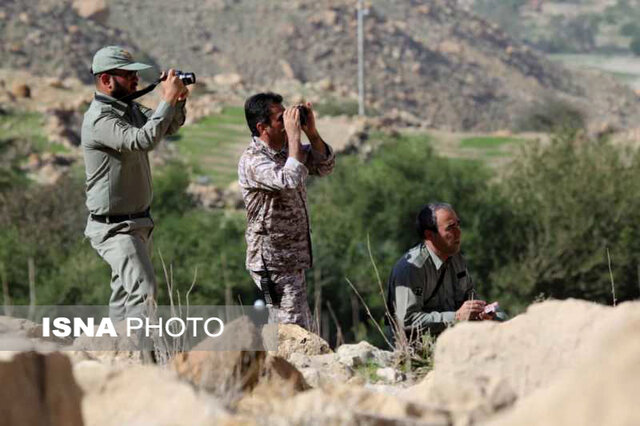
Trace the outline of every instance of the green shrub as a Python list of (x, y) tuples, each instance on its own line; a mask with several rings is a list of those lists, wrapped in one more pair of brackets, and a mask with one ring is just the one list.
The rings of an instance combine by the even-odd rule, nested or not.
[(611, 303), (611, 289), (606, 253), (607, 247), (611, 253), (618, 300), (628, 300), (638, 296), (637, 258), (640, 248), (640, 230), (637, 225), (640, 218), (640, 198), (633, 196), (640, 191), (640, 158), (637, 152), (615, 146), (605, 140), (592, 141), (580, 137), (574, 132), (565, 132), (554, 137), (549, 146), (528, 144), (500, 186), (512, 215), (500, 236), (511, 259), (491, 274), (496, 295), (522, 307), (542, 293), (548, 297), (559, 298), (575, 297), (603, 303)]
[(546, 132), (548, 133), (560, 131), (564, 129), (584, 129), (586, 125), (586, 120), (583, 112), (569, 103), (558, 99), (546, 98), (540, 103), (533, 104), (527, 111), (526, 110), (516, 124), (517, 130), (524, 131)]
[(40, 286), (47, 285), (53, 298), (48, 298), (45, 293), (38, 297), (38, 303), (43, 304), (55, 302), (66, 290), (68, 283), (57, 280), (55, 284), (50, 282), (59, 272), (59, 268), (72, 256), (77, 253), (78, 245), (82, 240), (82, 232), (86, 223), (87, 214), (84, 202), (84, 185), (82, 181), (71, 178), (64, 178), (52, 186), (41, 186), (15, 187), (0, 193), (0, 264), (4, 265), (5, 277), (11, 288), (11, 294), (16, 303), (26, 303), (28, 294), (27, 262), (30, 258), (34, 260), (37, 275), (36, 281)]
[(341, 116), (339, 115), (353, 116), (358, 114), (358, 102), (353, 100), (341, 100), (330, 98), (322, 102), (314, 103), (314, 109), (322, 116)]
[(630, 22), (620, 27), (620, 34), (627, 37), (633, 37), (640, 33), (640, 27), (637, 23), (633, 22)]
[(243, 212), (207, 211), (194, 209), (182, 215), (171, 215), (158, 222), (154, 235), (154, 253), (153, 262), (156, 267), (156, 273), (160, 287), (160, 303), (168, 303), (168, 295), (165, 276), (160, 257), (160, 253), (167, 269), (172, 268), (173, 281), (183, 298), (191, 284), (197, 271), (196, 285), (190, 296), (190, 304), (220, 305), (225, 304), (225, 290), (229, 289), (232, 298), (231, 303), (236, 304), (240, 298), (244, 304), (252, 304), (257, 295), (257, 289), (245, 268), (245, 257), (246, 249), (244, 234), (246, 220)]
[(639, 35), (635, 35), (631, 41), (629, 47), (633, 54), (637, 56), (640, 56), (640, 33)]
[(163, 167), (160, 172), (154, 173), (153, 186), (154, 196), (151, 209), (155, 219), (161, 220), (164, 217), (171, 215), (180, 215), (190, 210), (194, 207), (194, 203), (186, 191), (190, 181), (190, 176), (186, 165), (177, 161), (172, 161)]
[[(422, 205), (430, 201), (439, 200), (452, 203), (461, 217), (464, 233), (464, 247), (478, 279), (480, 291), (486, 293), (490, 292), (489, 283), (485, 280), (496, 259), (502, 258), (498, 241), (484, 238), (502, 227), (503, 217), (502, 202), (488, 184), (490, 173), (477, 162), (450, 161), (436, 155), (425, 136), (407, 137), (387, 140), (371, 159), (366, 161), (354, 156), (344, 156), (339, 158), (333, 175), (314, 182), (309, 194), (314, 244), (314, 272), (308, 276), (313, 286), (322, 281), (324, 295), (328, 296), (345, 330), (357, 331), (359, 321), (367, 321), (362, 309), (358, 320), (352, 318), (353, 293), (344, 277), (350, 278), (378, 319), (383, 317), (383, 306), (375, 272), (370, 261), (367, 241), (369, 237), (372, 253), (381, 275), (381, 280), (385, 282), (393, 265), (403, 253), (419, 240), (415, 233), (414, 220)], [(368, 337), (381, 345), (381, 338), (374, 333)]]

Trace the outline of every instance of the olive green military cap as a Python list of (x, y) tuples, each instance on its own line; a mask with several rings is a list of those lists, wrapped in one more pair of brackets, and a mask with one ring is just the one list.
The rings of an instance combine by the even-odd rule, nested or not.
[(108, 46), (102, 48), (95, 53), (92, 64), (92, 72), (94, 75), (100, 73), (116, 69), (135, 71), (151, 68), (151, 66), (144, 63), (134, 62), (131, 53), (119, 46)]

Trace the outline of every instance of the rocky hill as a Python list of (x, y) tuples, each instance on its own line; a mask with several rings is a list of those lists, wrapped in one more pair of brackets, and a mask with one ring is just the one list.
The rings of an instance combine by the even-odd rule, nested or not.
[[(27, 67), (42, 73), (61, 68), (85, 78), (92, 51), (107, 43), (125, 43), (165, 67), (178, 67), (205, 76), (226, 73), (239, 73), (248, 91), (270, 88), (278, 81), (312, 81), (327, 80), (340, 96), (354, 97), (356, 90), (356, 28), (354, 2), (345, 0), (297, 0), (292, 2), (252, 0), (186, 0), (179, 2), (164, 0), (108, 0), (98, 22), (80, 18), (78, 7), (39, 0), (26, 11), (29, 23), (16, 24), (19, 6), (14, 0), (2, 8), (7, 25), (2, 27), (3, 38), (10, 40), (0, 59), (11, 66)], [(636, 95), (610, 78), (568, 71), (506, 35), (502, 30), (458, 6), (455, 0), (412, 0), (400, 2), (374, 1), (365, 22), (366, 56), (366, 85), (368, 108), (373, 114), (401, 116), (406, 123), (453, 130), (494, 130), (518, 127), (524, 117), (553, 104), (569, 105), (583, 113), (592, 129), (599, 130), (604, 127), (625, 128), (635, 125), (640, 117)], [(37, 30), (23, 30), (18, 40), (33, 36), (24, 34), (43, 34), (40, 47), (14, 41), (17, 27), (31, 28), (37, 24)], [(55, 16), (57, 32), (40, 23), (40, 11), (49, 8), (46, 17)]]
[(92, 81), (90, 72), (91, 58), (94, 52), (102, 46), (116, 42), (128, 46), (134, 50), (139, 49), (130, 40), (125, 31), (106, 27), (96, 20), (83, 18), (70, 2), (51, 0), (31, 0), (27, 1), (3, 0), (0, 4), (0, 32), (3, 42), (0, 51), (1, 68), (26, 70), (50, 77), (64, 78), (74, 76), (87, 83)]

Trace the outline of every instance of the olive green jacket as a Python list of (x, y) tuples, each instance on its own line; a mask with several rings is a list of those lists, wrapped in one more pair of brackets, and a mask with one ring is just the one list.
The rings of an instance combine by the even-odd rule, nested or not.
[(149, 208), (152, 198), (151, 173), (148, 154), (166, 136), (176, 132), (185, 120), (185, 101), (178, 102), (174, 107), (162, 100), (155, 111), (134, 102), (126, 104), (102, 93), (97, 92), (84, 117), (81, 134), (81, 142), (84, 154), (86, 173), (87, 208), (91, 214), (110, 215), (132, 214), (142, 212)]
[[(477, 298), (474, 285), (463, 256), (459, 253), (443, 261), (422, 242), (410, 249), (395, 265), (390, 275), (387, 286), (387, 307), (396, 324), (410, 336), (416, 337), (427, 331), (436, 336), (455, 321), (456, 312), (465, 301)], [(504, 311), (498, 310), (495, 320), (503, 321), (508, 318)], [(437, 283), (441, 277), (443, 282), (438, 287)]]
[[(398, 325), (408, 333), (413, 332), (415, 336), (428, 328), (433, 335), (441, 332), (448, 324), (452, 324), (455, 320), (455, 314), (462, 304), (471, 297), (474, 291), (474, 285), (463, 256), (459, 253), (443, 262), (422, 242), (408, 251), (395, 265), (389, 277), (387, 289), (387, 304), (390, 311)], [(441, 284), (436, 292), (436, 286), (441, 273), (445, 273)]]

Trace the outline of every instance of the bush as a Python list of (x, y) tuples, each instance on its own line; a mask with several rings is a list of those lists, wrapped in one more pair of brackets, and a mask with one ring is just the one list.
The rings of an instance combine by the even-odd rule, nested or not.
[(551, 133), (560, 131), (564, 129), (573, 130), (584, 129), (586, 125), (586, 120), (583, 112), (569, 103), (558, 99), (550, 98), (546, 98), (540, 103), (532, 105), (521, 117), (515, 126), (521, 131), (530, 131)]
[(48, 290), (38, 295), (38, 304), (61, 303), (65, 300), (65, 296), (69, 282), (58, 279), (60, 268), (78, 253), (87, 216), (84, 199), (84, 185), (81, 179), (64, 178), (53, 186), (34, 186), (13, 188), (0, 193), (0, 263), (5, 272), (5, 278), (10, 286), (12, 297), (16, 303), (27, 303), (28, 287), (27, 265), (28, 259), (34, 259), (36, 270), (38, 287), (46, 286)]
[[(369, 162), (353, 156), (340, 157), (333, 174), (314, 183), (309, 193), (314, 245), (314, 269), (308, 281), (315, 286), (322, 282), (325, 299), (329, 299), (345, 329), (351, 328), (353, 337), (358, 328), (358, 322), (367, 320), (362, 309), (359, 317), (352, 317), (353, 293), (344, 277), (349, 278), (359, 290), (378, 318), (382, 318), (384, 310), (375, 272), (370, 261), (367, 243), (369, 237), (372, 254), (384, 284), (393, 265), (405, 251), (418, 242), (414, 224), (415, 218), (422, 205), (430, 201), (439, 200), (452, 203), (462, 220), (464, 231), (464, 247), (482, 292), (487, 293), (490, 289), (485, 280), (495, 261), (501, 258), (498, 241), (483, 238), (502, 228), (503, 214), (502, 203), (488, 185), (490, 173), (476, 162), (446, 160), (436, 155), (424, 136), (408, 137), (387, 140)], [(368, 338), (380, 343), (380, 337), (375, 334)]]
[(155, 218), (160, 220), (164, 217), (172, 215), (179, 215), (191, 210), (194, 206), (193, 200), (189, 196), (186, 191), (190, 181), (189, 173), (185, 164), (174, 160), (166, 165), (160, 172), (154, 174), (153, 185), (154, 197), (151, 209)]
[(632, 195), (640, 192), (640, 158), (637, 152), (615, 146), (605, 140), (591, 141), (581, 137), (575, 131), (556, 135), (549, 146), (529, 144), (512, 166), (512, 170), (500, 185), (504, 197), (512, 214), (511, 221), (506, 223), (501, 238), (506, 236), (504, 247), (511, 259), (491, 275), (495, 283), (494, 294), (522, 307), (541, 293), (548, 297), (561, 298), (576, 297), (604, 303), (611, 303), (611, 287), (607, 262), (606, 248), (611, 252), (618, 300), (627, 300), (638, 297), (638, 267), (637, 258), (640, 248), (640, 230), (637, 226), (640, 216), (640, 199)]
[(620, 30), (620, 34), (627, 37), (633, 37), (640, 33), (640, 27), (637, 23), (633, 22), (629, 22), (621, 27)]
[(634, 36), (631, 42), (629, 47), (632, 53), (637, 56), (640, 56), (640, 35), (635, 35), (637, 36)]
[(231, 296), (231, 303), (236, 304), (239, 298), (246, 304), (252, 304), (258, 295), (258, 291), (245, 268), (245, 260), (246, 246), (244, 240), (244, 231), (247, 223), (243, 212), (205, 211), (195, 209), (181, 215), (173, 215), (166, 217), (158, 223), (158, 227), (154, 232), (154, 255), (153, 262), (156, 267), (156, 274), (160, 288), (160, 303), (168, 303), (168, 295), (165, 276), (159, 254), (161, 254), (167, 269), (172, 268), (173, 281), (183, 297), (191, 284), (197, 269), (196, 285), (190, 297), (190, 304), (219, 305), (225, 304), (226, 297)]

